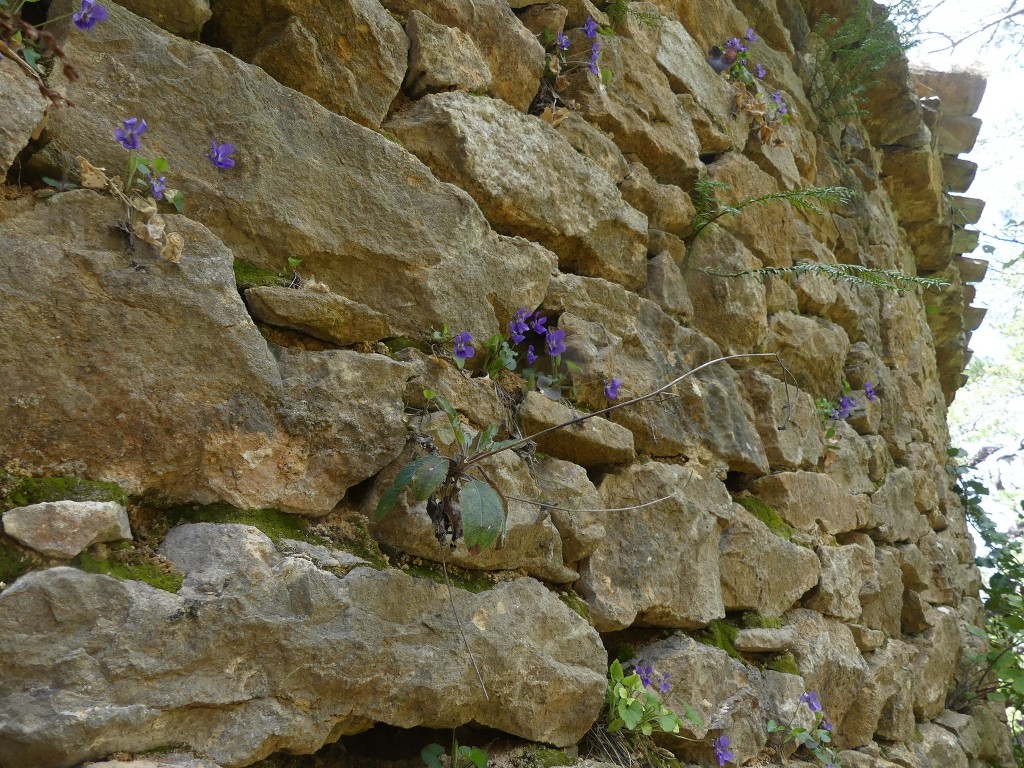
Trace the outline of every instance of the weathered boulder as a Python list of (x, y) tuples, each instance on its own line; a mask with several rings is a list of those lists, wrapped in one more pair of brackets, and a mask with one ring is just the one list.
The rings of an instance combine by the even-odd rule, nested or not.
[(667, 314), (684, 326), (689, 325), (694, 313), (694, 308), (689, 296), (684, 278), (670, 251), (664, 250), (647, 261), (647, 277), (642, 296), (654, 302)]
[(183, 753), (165, 753), (153, 758), (137, 758), (126, 760), (105, 760), (101, 762), (90, 762), (85, 764), (84, 768), (222, 768), (210, 760), (196, 758), (191, 755)]
[(862, 613), (860, 596), (866, 581), (874, 578), (873, 558), (874, 550), (868, 551), (855, 543), (846, 546), (832, 547), (826, 546), (817, 548), (817, 553), (822, 565), (818, 588), (814, 594), (803, 602), (804, 606), (847, 621), (856, 621)]
[(670, 233), (679, 237), (685, 237), (691, 234), (695, 210), (689, 195), (678, 186), (658, 183), (642, 163), (634, 162), (629, 164), (629, 174), (619, 183), (619, 189), (627, 203), (647, 216), (649, 228)]
[[(879, 631), (892, 638), (900, 637), (905, 596), (901, 578), (899, 560), (889, 548), (877, 547), (874, 553), (874, 564), (875, 580), (879, 589), (860, 596), (863, 610), (862, 619), (867, 629)], [(917, 593), (906, 593), (910, 595)]]
[(590, 604), (592, 624), (600, 631), (620, 630), (635, 623), (649, 626), (697, 628), (724, 616), (717, 543), (722, 523), (732, 515), (732, 504), (726, 489), (707, 469), (691, 463), (685, 467), (651, 462), (609, 472), (598, 487), (607, 508), (618, 508), (639, 505), (669, 496), (658, 504), (607, 515), (615, 515), (615, 536), (606, 536), (599, 547), (581, 564), (579, 589)]
[(602, 511), (604, 503), (583, 467), (561, 460), (548, 457), (535, 463), (533, 470), (543, 502), (551, 505), (549, 510), (552, 521), (562, 538), (562, 552), (565, 563), (575, 563), (591, 554), (605, 537), (608, 515)]
[(740, 376), (746, 398), (753, 408), (756, 428), (764, 446), (772, 470), (812, 469), (817, 466), (823, 450), (823, 431), (813, 398), (808, 393), (800, 391), (783, 381), (752, 368), (741, 371)]
[[(611, 464), (623, 464), (632, 461), (635, 456), (633, 434), (626, 428), (597, 415), (583, 422), (549, 432), (536, 438), (537, 447), (543, 453), (587, 467)], [(524, 435), (538, 433), (584, 415), (563, 404), (552, 400), (538, 392), (534, 391), (527, 394), (520, 407), (519, 415)]]
[(617, 185), (629, 174), (629, 164), (621, 151), (610, 136), (598, 127), (588, 122), (578, 112), (569, 112), (553, 124), (557, 131), (578, 152), (591, 160), (606, 171)]
[(492, 82), (492, 75), (487, 63), (470, 36), (460, 29), (439, 24), (422, 12), (414, 10), (409, 13), (406, 30), (410, 40), (409, 65), (403, 87), (414, 99), (430, 93), (455, 89), (479, 92), (488, 92)]
[(823, 318), (802, 316), (787, 312), (777, 312), (768, 318), (768, 331), (763, 348), (765, 352), (776, 352), (795, 377), (798, 385), (815, 397), (836, 398), (842, 390), (843, 368), (849, 346), (849, 340), (842, 328)]
[(956, 615), (950, 608), (928, 609), (928, 618), (931, 628), (907, 640), (919, 650), (914, 662), (914, 672), (916, 680), (913, 709), (917, 720), (928, 720), (940, 714), (945, 707), (946, 696), (955, 674), (960, 646), (960, 636)]
[(123, 505), (113, 501), (66, 501), (47, 502), (11, 509), (2, 514), (2, 532), (25, 545), (50, 557), (71, 559), (93, 544), (128, 539), (132, 538), (127, 512)]
[(145, 242), (133, 253), (114, 226), (125, 211), (114, 199), (83, 189), (54, 196), (44, 203), (28, 199), (0, 206), (0, 260), (10, 275), (1, 289), (7, 331), (0, 340), (0, 373), (9, 397), (0, 402), (0, 456), (4, 462), (16, 458), (40, 474), (70, 474), (115, 480), (131, 493), (158, 492), (173, 499), (205, 503), (222, 500), (241, 507), (270, 507), (316, 515), (330, 511), (348, 488), (372, 475), (396, 457), (405, 441), (402, 395), (407, 368), (384, 357), (345, 351), (273, 353), (248, 316), (236, 290), (230, 252), (203, 226), (181, 216), (167, 216), (168, 227), (185, 238), (184, 254), (177, 265), (162, 259)]
[(544, 49), (538, 40), (513, 13), (505, 0), (432, 0), (428, 4), (417, 0), (378, 0), (386, 9), (407, 18), (413, 11), (421, 11), (437, 23), (460, 29), (469, 36), (487, 61), (492, 77), (490, 94), (525, 112), (536, 94), (544, 64)]
[[(579, 389), (580, 402), (599, 409), (608, 404), (599, 382), (620, 378), (624, 391), (640, 395), (720, 356), (720, 348), (700, 333), (680, 326), (653, 303), (603, 280), (561, 274), (553, 279), (543, 307), (559, 315), (559, 327), (567, 331), (567, 356), (586, 371), (586, 381)], [(651, 400), (613, 411), (610, 418), (632, 430), (637, 450), (656, 457), (686, 455), (707, 466), (722, 467), (760, 475), (768, 469), (763, 447), (752, 424), (752, 414), (740, 395), (736, 373), (726, 364), (718, 363), (688, 377), (672, 389), (674, 396), (660, 400)]]
[[(692, 124), (672, 92), (667, 79), (639, 42), (628, 38), (616, 36), (601, 36), (600, 66), (613, 72), (615, 88), (604, 87), (599, 76), (591, 74), (585, 67), (567, 76), (567, 87), (563, 96), (577, 101), (587, 119), (615, 136), (616, 142), (623, 152), (635, 154), (658, 181), (688, 189), (697, 178), (701, 167), (699, 156), (700, 146)], [(590, 40), (577, 33), (569, 55), (579, 58), (590, 54)]]
[(461, 92), (428, 95), (385, 125), (406, 147), (428, 165), (438, 177), (468, 190), (498, 231), (538, 241), (558, 255), (561, 269), (616, 281), (631, 289), (641, 285), (646, 275), (647, 218), (625, 203), (606, 172), (575, 151), (553, 128), (537, 118), (520, 113), (500, 100), (472, 96)]
[(867, 745), (875, 736), (892, 741), (907, 742), (913, 740), (915, 726), (913, 708), (914, 679), (911, 664), (914, 654), (913, 648), (897, 640), (890, 640), (884, 647), (865, 655), (868, 671), (865, 681), (843, 723), (844, 744), (851, 747)]
[(927, 523), (914, 504), (913, 474), (907, 467), (900, 467), (887, 476), (882, 486), (871, 495), (870, 519), (869, 526), (874, 529), (873, 534), (878, 540), (886, 542), (903, 542), (915, 539), (927, 531)]
[(0, 127), (0, 177), (5, 177), (18, 155), (28, 144), (37, 131), (47, 112), (48, 100), (40, 94), (37, 84), (24, 72), (12, 62), (5, 62), (0, 67), (0, 93), (4, 93), (4, 100), (7, 107), (5, 117)]
[[(36, 161), (46, 173), (60, 177), (63, 168), (73, 166), (77, 154), (104, 168), (122, 168), (127, 152), (111, 138), (119, 116), (144, 116), (150, 129), (142, 138), (142, 154), (165, 156), (171, 164), (167, 183), (184, 191), (188, 213), (202, 220), (239, 258), (277, 272), (288, 257), (302, 259), (302, 268), (337, 293), (377, 310), (388, 319), (390, 335), (421, 337), (445, 324), (488, 337), (522, 305), (537, 306), (549, 278), (553, 257), (538, 245), (495, 235), (469, 195), (436, 179), (426, 167), (396, 143), (331, 112), (254, 67), (215, 49), (176, 38), (113, 4), (108, 20), (85, 35), (69, 34), (63, 44), (81, 76), (66, 87), (77, 108), (56, 111), (48, 123), (49, 144)], [(212, 136), (235, 146), (234, 168), (218, 169), (204, 155)], [(119, 114), (115, 116), (97, 93), (117, 93)], [(258, 14), (240, 13), (262, 24)], [(61, 35), (64, 21), (53, 26)], [(50, 9), (56, 14), (65, 0)]]
[(408, 65), (409, 41), (400, 24), (389, 15), (377, 0), (325, 0), (309, 3), (295, 3), (288, 0), (218, 0), (213, 5), (213, 17), (210, 24), (212, 38), (236, 57), (260, 67), (279, 82), (312, 98), (330, 110), (365, 125), (379, 126), (401, 86)]
[(819, 521), (828, 533), (838, 533), (855, 529), (857, 525), (855, 509), (849, 494), (827, 476), (818, 472), (779, 472), (759, 478), (750, 485), (750, 490), (753, 494), (776, 510), (789, 525), (806, 530), (813, 530)]
[(198, 40), (203, 27), (210, 19), (212, 14), (210, 0), (182, 0), (181, 2), (167, 3), (160, 0), (125, 0), (119, 4), (136, 14), (152, 21), (159, 26), (177, 36)]
[(297, 330), (320, 339), (342, 345), (379, 340), (388, 336), (388, 325), (385, 317), (380, 313), (358, 302), (333, 293), (289, 288), (281, 286), (257, 286), (245, 290), (246, 307), (255, 319), (276, 326)]
[[(250, 764), (278, 750), (308, 754), (341, 735), (360, 732), (375, 723), (446, 728), (472, 721), (534, 740), (567, 746), (582, 737), (601, 709), (605, 686), (605, 652), (595, 631), (540, 584), (528, 578), (504, 583), (477, 595), (452, 589), (459, 623), (479, 667), (490, 698), (485, 697), (470, 662), (444, 586), (397, 572), (357, 568), (340, 578), (304, 558), (281, 555), (264, 535), (249, 526), (194, 524), (173, 529), (160, 550), (187, 574), (183, 588), (175, 595), (141, 584), (59, 567), (29, 574), (0, 594), (0, 701), (7, 716), (0, 723), (0, 760), (24, 768), (61, 768), (116, 751), (140, 751), (182, 743), (229, 768)], [(538, 684), (522, 686), (527, 677)]]
[(953, 768), (968, 768), (968, 758), (954, 735), (941, 726), (931, 723), (922, 723), (919, 728), (921, 734), (923, 751), (931, 765)]

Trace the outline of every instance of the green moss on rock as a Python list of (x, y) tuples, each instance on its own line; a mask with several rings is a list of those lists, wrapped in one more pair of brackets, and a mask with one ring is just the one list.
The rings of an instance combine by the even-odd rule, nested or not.
[(800, 671), (795, 658), (792, 653), (787, 651), (783, 653), (775, 655), (767, 664), (767, 668), (777, 672), (800, 676)]
[(128, 494), (116, 484), (111, 482), (94, 481), (65, 476), (46, 478), (23, 478), (10, 494), (5, 504), (8, 509), (40, 503), (65, 500), (84, 501), (114, 501), (127, 506)]
[[(448, 579), (452, 587), (461, 589), (473, 593), (479, 593), (495, 587), (495, 581), (487, 572), (464, 569), (449, 565), (447, 567)], [(441, 564), (425, 560), (417, 559), (417, 562), (410, 562), (402, 565), (402, 570), (411, 576), (430, 580), (439, 583), (445, 583), (444, 569)]]
[(180, 572), (166, 571), (151, 563), (138, 561), (133, 557), (133, 553), (129, 551), (112, 551), (107, 559), (103, 559), (87, 552), (83, 552), (72, 561), (72, 565), (89, 573), (108, 575), (118, 579), (140, 581), (167, 592), (176, 593), (182, 586), (183, 576)]
[(782, 618), (778, 617), (765, 616), (756, 612), (744, 612), (741, 617), (741, 623), (744, 628), (753, 629), (757, 628), (778, 629), (783, 626)]
[(9, 585), (32, 568), (32, 563), (23, 548), (16, 544), (8, 537), (0, 536), (0, 581)]
[(723, 650), (732, 658), (743, 661), (740, 653), (735, 647), (734, 642), (739, 630), (734, 626), (723, 620), (713, 620), (708, 626), (697, 635), (697, 639), (706, 644), (714, 646)]
[(563, 750), (542, 747), (535, 750), (532, 755), (538, 768), (555, 768), (559, 766), (566, 766), (573, 765), (576, 761)]
[(567, 590), (559, 593), (558, 596), (563, 603), (589, 623), (590, 619), (590, 612), (589, 605), (580, 597), (576, 593)]
[(274, 271), (258, 267), (250, 262), (236, 258), (232, 264), (237, 285), (242, 288), (258, 286), (287, 286), (287, 281)]
[(787, 523), (782, 518), (771, 506), (752, 496), (747, 496), (735, 500), (750, 513), (766, 525), (771, 532), (789, 541), (793, 541), (793, 528)]
[(168, 523), (167, 528), (186, 523), (213, 523), (249, 525), (261, 531), (276, 544), (282, 539), (293, 539), (331, 547), (331, 542), (324, 538), (311, 532), (309, 521), (305, 518), (272, 509), (241, 509), (225, 503), (217, 503), (209, 505), (195, 505), (175, 506), (165, 509), (164, 514)]

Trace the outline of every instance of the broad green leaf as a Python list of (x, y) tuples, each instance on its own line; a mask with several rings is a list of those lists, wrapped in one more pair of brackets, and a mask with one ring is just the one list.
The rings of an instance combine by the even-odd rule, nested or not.
[(429, 459), (435, 457), (427, 456), (415, 460), (399, 470), (392, 484), (382, 495), (375, 512), (375, 519), (380, 520), (386, 513), (390, 511), (397, 502), (401, 494), (409, 484), (418, 469)]
[(493, 443), (494, 438), (498, 431), (499, 427), (497, 424), (492, 424), (485, 430), (477, 435), (471, 452), (472, 454), (481, 453), (488, 451)]
[(425, 399), (430, 400), (434, 399), (437, 395), (436, 391), (429, 389), (423, 389), (423, 395)]
[(653, 731), (653, 725), (650, 723), (643, 723), (641, 727), (641, 732), (646, 736), (650, 736)]
[(421, 464), (416, 470), (409, 484), (409, 492), (416, 501), (423, 501), (433, 494), (441, 485), (447, 476), (450, 465), (449, 459), (439, 455), (431, 455), (424, 458)]
[(152, 160), (151, 166), (154, 172), (158, 174), (166, 173), (169, 169), (169, 163), (164, 157), (157, 157)]
[(677, 733), (680, 729), (681, 723), (678, 717), (673, 714), (664, 714), (658, 717), (659, 726), (663, 732), (670, 733)]
[(445, 768), (441, 759), (445, 753), (445, 749), (439, 744), (433, 743), (424, 747), (421, 751), (421, 759), (428, 768)]
[[(684, 703), (684, 716), (699, 730), (704, 728), (704, 722), (697, 712), (688, 704)], [(769, 732), (772, 731), (771, 727), (774, 721), (770, 721), (769, 726)], [(777, 727), (778, 731), (782, 729)]]
[(469, 760), (479, 768), (486, 768), (486, 752), (476, 747), (460, 746), (458, 752)]
[(489, 548), (505, 528), (505, 510), (501, 499), (493, 488), (486, 483), (471, 478), (461, 490), (460, 498), (461, 516), (466, 546), (472, 551), (477, 552)]
[(636, 729), (642, 721), (643, 715), (643, 707), (636, 701), (628, 705), (624, 701), (619, 703), (618, 711), (620, 716), (623, 720), (626, 728), (630, 730)]
[(616, 659), (611, 663), (609, 672), (610, 680), (614, 682), (619, 681), (623, 678), (623, 671), (620, 662)]

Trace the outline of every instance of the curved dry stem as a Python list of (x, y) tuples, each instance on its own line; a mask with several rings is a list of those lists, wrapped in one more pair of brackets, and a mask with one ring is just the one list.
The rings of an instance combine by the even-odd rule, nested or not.
[(455, 604), (446, 565), (446, 558), (444, 546), (440, 546), (442, 568), (453, 617), (468, 654), (486, 700), (489, 700), (489, 695), (474, 655), (471, 649), (463, 630), (462, 624), (459, 618)]

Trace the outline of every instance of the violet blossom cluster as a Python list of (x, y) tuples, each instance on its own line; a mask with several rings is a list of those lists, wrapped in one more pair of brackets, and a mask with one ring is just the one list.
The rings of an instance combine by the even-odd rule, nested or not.
[[(847, 419), (850, 415), (852, 411), (858, 404), (858, 399), (851, 394), (846, 394), (841, 396), (838, 403), (831, 413), (829, 418), (833, 421), (838, 421)], [(865, 382), (864, 389), (865, 396), (869, 402), (877, 402), (879, 399), (871, 382)]]

